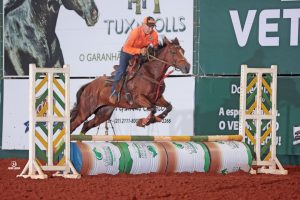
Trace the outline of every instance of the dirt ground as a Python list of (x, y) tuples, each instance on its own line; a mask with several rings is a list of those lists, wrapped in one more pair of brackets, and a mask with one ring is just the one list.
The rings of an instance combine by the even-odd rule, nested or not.
[[(121, 174), (116, 176), (110, 175), (86, 176), (79, 179), (66, 179), (59, 177), (50, 177), (46, 180), (34, 180), (15, 177), (20, 174), (27, 161), (23, 159), (0, 159), (0, 200), (11, 199), (59, 199), (63, 200), (68, 199), (119, 199), (182, 199), (233, 199), (261, 199), (265, 200), (288, 199), (296, 200), (300, 198), (300, 166), (284, 166), (289, 170), (289, 174), (285, 176), (281, 175), (253, 175), (243, 172), (239, 172), (225, 175), (205, 173), (191, 173), (165, 174), (154, 174), (132, 175)], [(13, 163), (17, 163), (16, 167), (12, 167)]]

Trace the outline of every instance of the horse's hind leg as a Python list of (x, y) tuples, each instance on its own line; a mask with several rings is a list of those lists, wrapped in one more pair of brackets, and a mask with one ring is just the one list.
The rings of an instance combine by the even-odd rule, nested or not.
[(84, 134), (92, 128), (93, 128), (110, 119), (115, 108), (110, 106), (106, 106), (98, 109), (94, 114), (95, 114), (94, 118), (90, 120), (85, 122), (83, 125), (81, 132), (82, 133)]
[(70, 131), (71, 135), (75, 129), (81, 125), (81, 123), (85, 121), (87, 117), (88, 116), (83, 116), (83, 115), (82, 113), (78, 113), (73, 120), (72, 118), (71, 120)]

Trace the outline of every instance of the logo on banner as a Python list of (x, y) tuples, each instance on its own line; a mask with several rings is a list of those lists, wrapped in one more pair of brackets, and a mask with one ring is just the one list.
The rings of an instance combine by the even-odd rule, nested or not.
[[(43, 100), (39, 105), (38, 104), (36, 110), (37, 114), (41, 112), (42, 109), (46, 106), (47, 106), (48, 102), (47, 104), (47, 98), (43, 99)], [(25, 121), (27, 122), (24, 122), (25, 130), (25, 135), (29, 130), (29, 121)], [(45, 122), (41, 122), (43, 125), (44, 126), (46, 127), (47, 123)], [(43, 117), (46, 117), (47, 116), (47, 112), (46, 111), (43, 115)], [(55, 122), (54, 121), (53, 126), (55, 126), (60, 122)], [(59, 127), (58, 130), (62, 130), (63, 128), (63, 123), (62, 126)], [(36, 97), (36, 101), (41, 97), (39, 96), (40, 97)], [(54, 107), (56, 102), (57, 101), (54, 101)], [(36, 126), (37, 127), (38, 127), (37, 123)]]
[(17, 166), (17, 162), (15, 161), (11, 161), (10, 166), (9, 168), (8, 166), (8, 170), (20, 170), (20, 167)]
[(294, 139), (293, 143), (294, 145), (299, 144), (300, 144), (300, 126), (295, 126), (297, 127), (293, 127), (293, 131)]
[[(141, 14), (141, 8), (144, 9), (148, 8), (147, 7), (147, 0), (128, 0), (128, 9), (131, 10), (133, 9), (133, 4), (136, 4), (136, 9), (135, 14)], [(160, 12), (160, 7), (159, 0), (153, 0), (154, 4), (154, 9), (153, 13), (159, 14)]]
[[(43, 99), (41, 103), (38, 105), (37, 104), (36, 112), (39, 113), (46, 105), (47, 107), (47, 98)], [(25, 132), (26, 134), (29, 130), (29, 121), (27, 121), (24, 123), (25, 127)], [(41, 96), (37, 97), (36, 96), (35, 102), (37, 102), (40, 97)], [(45, 113), (44, 112), (43, 117), (46, 117), (47, 115), (47, 113)], [(46, 126), (46, 122), (42, 123), (45, 125), (43, 126)]]

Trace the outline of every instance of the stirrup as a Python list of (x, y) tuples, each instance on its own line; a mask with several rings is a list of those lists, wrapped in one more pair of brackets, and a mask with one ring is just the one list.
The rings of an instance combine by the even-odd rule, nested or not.
[(117, 102), (120, 102), (120, 92), (117, 92), (115, 89), (111, 94), (109, 98), (115, 95), (117, 96)]
[(132, 95), (128, 92), (126, 93), (125, 94), (125, 98), (130, 105), (133, 105), (133, 100)]

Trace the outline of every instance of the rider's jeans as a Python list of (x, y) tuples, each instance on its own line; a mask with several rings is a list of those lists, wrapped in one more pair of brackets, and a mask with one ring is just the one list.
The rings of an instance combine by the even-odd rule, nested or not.
[(121, 51), (120, 54), (119, 67), (117, 69), (116, 74), (114, 78), (114, 81), (112, 85), (112, 93), (114, 93), (115, 88), (117, 84), (122, 77), (125, 73), (128, 65), (129, 64), (129, 60), (134, 56), (125, 52)]

